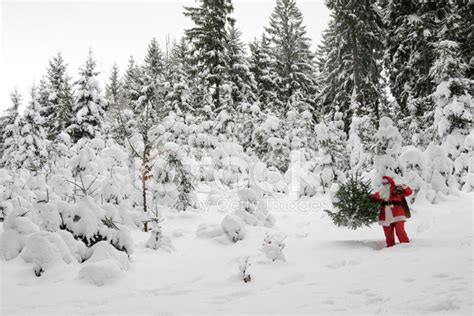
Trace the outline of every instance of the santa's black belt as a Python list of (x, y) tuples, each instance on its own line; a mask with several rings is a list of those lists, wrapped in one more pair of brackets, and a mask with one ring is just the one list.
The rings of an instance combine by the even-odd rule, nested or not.
[(402, 205), (401, 201), (384, 201), (383, 203), (382, 201), (382, 206), (397, 205)]

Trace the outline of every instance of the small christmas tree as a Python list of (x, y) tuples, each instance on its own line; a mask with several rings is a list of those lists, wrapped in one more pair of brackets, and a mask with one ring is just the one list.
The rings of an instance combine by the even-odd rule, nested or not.
[(377, 221), (377, 217), (379, 212), (378, 205), (370, 199), (371, 190), (370, 181), (363, 181), (357, 176), (352, 176), (344, 183), (340, 187), (333, 198), (334, 212), (327, 210), (326, 211), (334, 222), (338, 227), (343, 226), (352, 229), (356, 229), (364, 226), (368, 226)]

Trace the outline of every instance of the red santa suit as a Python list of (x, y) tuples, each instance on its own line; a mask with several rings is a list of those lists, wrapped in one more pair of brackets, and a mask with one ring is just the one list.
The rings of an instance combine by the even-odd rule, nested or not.
[(403, 197), (408, 196), (412, 194), (412, 189), (407, 186), (403, 186), (401, 192), (396, 192), (395, 189), (396, 185), (394, 181), (391, 177), (385, 176), (383, 178), (383, 183), (386, 183), (380, 191), (373, 194), (371, 197), (374, 201), (381, 203), (379, 218), (379, 224), (383, 226), (388, 248), (395, 245), (394, 229), (400, 243), (408, 243), (409, 239), (404, 228), (404, 224), (407, 218), (406, 217), (405, 211), (401, 203)]

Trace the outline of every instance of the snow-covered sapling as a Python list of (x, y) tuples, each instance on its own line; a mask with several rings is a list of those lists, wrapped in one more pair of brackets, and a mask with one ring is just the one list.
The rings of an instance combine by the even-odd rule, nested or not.
[(273, 262), (277, 260), (286, 261), (286, 259), (283, 253), (283, 249), (287, 246), (284, 242), (286, 238), (286, 236), (276, 235), (270, 235), (267, 233), (264, 239), (264, 240), (261, 251), (265, 254), (267, 258), (271, 260)]
[(251, 281), (251, 276), (249, 270), (249, 266), (250, 268), (251, 264), (248, 257), (245, 259), (246, 260), (239, 263), (239, 267), (241, 280), (247, 283)]

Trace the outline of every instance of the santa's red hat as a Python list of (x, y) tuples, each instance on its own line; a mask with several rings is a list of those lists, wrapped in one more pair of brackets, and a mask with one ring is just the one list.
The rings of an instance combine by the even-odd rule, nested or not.
[(382, 179), (387, 181), (392, 185), (390, 186), (395, 186), (395, 182), (394, 181), (391, 177), (387, 176), (383, 176)]

